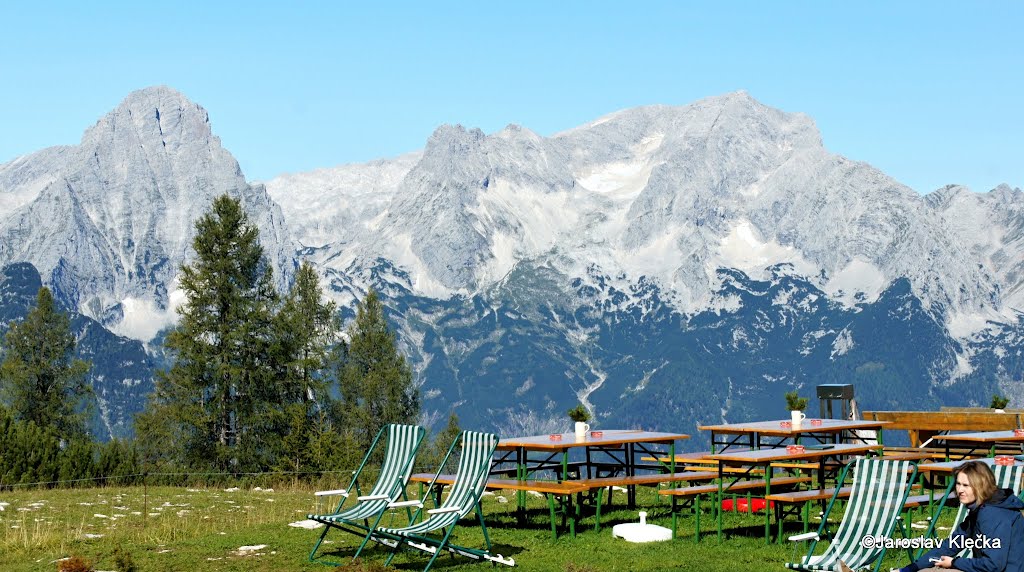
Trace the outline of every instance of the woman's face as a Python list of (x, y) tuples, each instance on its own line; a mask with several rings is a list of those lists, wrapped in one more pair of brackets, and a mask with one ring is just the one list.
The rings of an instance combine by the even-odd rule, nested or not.
[(976, 495), (968, 479), (967, 475), (961, 472), (956, 479), (956, 493), (960, 502), (965, 505), (974, 503), (976, 500)]

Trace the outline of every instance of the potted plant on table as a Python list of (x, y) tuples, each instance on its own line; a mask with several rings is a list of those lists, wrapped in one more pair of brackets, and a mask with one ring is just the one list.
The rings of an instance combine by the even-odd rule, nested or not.
[(785, 393), (787, 408), (791, 413), (791, 419), (793, 428), (798, 428), (806, 417), (804, 411), (807, 407), (809, 402), (808, 398), (800, 397), (797, 391), (796, 390)]
[(584, 437), (590, 429), (590, 425), (586, 423), (591, 417), (589, 412), (582, 404), (578, 404), (577, 406), (567, 411), (567, 413), (571, 420), (575, 422), (574, 429), (576, 436), (580, 438)]
[(1009, 403), (1010, 399), (1006, 397), (995, 394), (993, 394), (991, 402), (989, 406), (997, 412), (1003, 413), (1005, 408)]

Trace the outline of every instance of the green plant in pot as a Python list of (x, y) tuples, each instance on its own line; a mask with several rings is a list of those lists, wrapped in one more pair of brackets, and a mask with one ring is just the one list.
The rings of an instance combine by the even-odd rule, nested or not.
[(998, 411), (1003, 411), (1009, 403), (1010, 399), (1006, 397), (995, 394), (992, 398), (990, 405), (991, 408)]
[(808, 407), (809, 398), (800, 397), (797, 391), (796, 390), (785, 393), (787, 408), (791, 413), (791, 421), (794, 428), (798, 428), (806, 417), (804, 411)]
[(577, 406), (567, 411), (567, 414), (574, 423), (574, 430), (577, 437), (583, 437), (590, 430), (590, 426), (587, 422), (590, 420), (591, 416), (588, 410), (582, 404), (578, 404)]

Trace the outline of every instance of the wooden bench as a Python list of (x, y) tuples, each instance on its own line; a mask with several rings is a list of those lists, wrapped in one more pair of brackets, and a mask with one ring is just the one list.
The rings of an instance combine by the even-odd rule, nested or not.
[(940, 459), (944, 459), (945, 454), (944, 451), (933, 449), (923, 448), (884, 447), (882, 457), (887, 460), (902, 460), (919, 461)]
[(884, 430), (906, 430), (910, 438), (911, 447), (918, 447), (924, 442), (938, 434), (953, 431), (991, 431), (1010, 430), (1021, 427), (1021, 415), (1013, 413), (998, 413), (989, 411), (866, 411), (862, 415), (864, 420), (886, 421), (891, 424), (884, 426)]
[[(673, 537), (676, 536), (678, 512), (678, 507), (677, 503), (679, 499), (692, 500), (694, 504), (695, 522), (695, 540), (700, 541), (700, 497), (707, 495), (716, 495), (719, 491), (719, 484), (708, 484), (660, 490), (659, 494), (672, 497), (672, 525)], [(741, 493), (745, 492), (749, 494), (754, 491), (765, 490), (767, 483), (763, 480), (741, 480), (725, 485), (724, 493), (729, 494)], [(814, 482), (811, 477), (782, 477), (771, 479), (771, 486), (773, 490), (779, 489), (783, 490), (804, 484)], [(721, 507), (716, 507), (716, 511), (721, 510)]]
[[(580, 517), (578, 506), (574, 509), (572, 495), (590, 490), (588, 486), (582, 485), (577, 481), (565, 481), (561, 482), (538, 480), (525, 480), (489, 478), (485, 487), (489, 490), (509, 490), (541, 493), (547, 498), (551, 520), (552, 538), (557, 538), (557, 531), (556, 516), (560, 513), (563, 517), (563, 526), (567, 526), (572, 536), (576, 535), (576, 525)], [(422, 486), (434, 483), (435, 502), (440, 503), (440, 489), (445, 486), (449, 486), (455, 483), (455, 476), (446, 474), (437, 476), (427, 473), (418, 473), (412, 475), (408, 481), (421, 485), (421, 499), (423, 495)], [(559, 505), (556, 509), (556, 500)]]
[(933, 495), (927, 494), (916, 494), (908, 496), (904, 504), (904, 509), (910, 509), (917, 508), (935, 503), (946, 502), (957, 499), (956, 494), (951, 492), (946, 498), (945, 501), (942, 497), (941, 493)]
[[(719, 461), (715, 459), (703, 458), (695, 458), (683, 459), (681, 455), (676, 455), (677, 469), (684, 471), (717, 471), (718, 467)], [(763, 470), (757, 469), (751, 471), (747, 469), (738, 467), (727, 466), (723, 468), (723, 473), (745, 473), (753, 475), (763, 474)], [(647, 461), (658, 461), (662, 463), (667, 463), (671, 460), (664, 456), (657, 458), (651, 457), (644, 457), (640, 460)], [(711, 454), (709, 453), (697, 453), (700, 454)]]
[(816, 502), (823, 503), (830, 500), (834, 497), (838, 499), (849, 499), (853, 489), (852, 485), (838, 488), (815, 489), (774, 493), (764, 498), (774, 505), (779, 539), (783, 534), (783, 522), (786, 515), (800, 513), (804, 533), (808, 532), (810, 519), (809, 509), (811, 504)]
[[(583, 479), (577, 482), (589, 490), (596, 489), (597, 493), (595, 504), (595, 531), (600, 531), (601, 513), (601, 508), (603, 504), (603, 489), (615, 486), (624, 487), (641, 485), (645, 486), (658, 485), (665, 483), (678, 482), (711, 481), (717, 479), (719, 473), (707, 471), (685, 471), (671, 474), (667, 473), (656, 473), (628, 476), (605, 477), (588, 479)], [(610, 505), (611, 495), (609, 491), (608, 500)]]

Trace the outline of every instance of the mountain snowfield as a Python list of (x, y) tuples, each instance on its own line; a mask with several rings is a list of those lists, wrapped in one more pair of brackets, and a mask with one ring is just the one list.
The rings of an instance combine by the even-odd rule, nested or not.
[(236, 161), (212, 133), (207, 112), (171, 88), (159, 87), (133, 92), (124, 102), (85, 131), (79, 146), (47, 148), (0, 166), (0, 266), (14, 262), (32, 262), (62, 301), (127, 336), (146, 340), (176, 320), (172, 305), (181, 300), (174, 285), (181, 264), (189, 258), (195, 220), (208, 208), (214, 197), (226, 193), (242, 197), (252, 220), (261, 227), (261, 239), (282, 287), (294, 269), (294, 252), (279, 207), (271, 201), (262, 188), (247, 184)]
[[(189, 260), (195, 221), (221, 192), (242, 197), (283, 289), (298, 261), (309, 260), (319, 269), (326, 289), (350, 317), (355, 301), (372, 286), (381, 291), (422, 387), (428, 420), (456, 410), (466, 425), (519, 433), (558, 429), (565, 409), (581, 399), (603, 420), (693, 431), (692, 423), (761, 417), (781, 413), (780, 391), (824, 382), (857, 384), (858, 397), (876, 408), (921, 408), (941, 404), (980, 404), (997, 391), (1024, 401), (1024, 327), (1016, 319), (1024, 304), (1024, 194), (1005, 185), (982, 195), (953, 185), (922, 196), (870, 166), (829, 152), (810, 117), (764, 106), (742, 91), (682, 106), (650, 106), (619, 111), (548, 138), (514, 124), (490, 135), (460, 126), (439, 126), (420, 151), (389, 159), (293, 174), (250, 185), (212, 130), (205, 110), (171, 88), (155, 87), (136, 92), (85, 132), (80, 145), (49, 148), (0, 165), (0, 266), (29, 261), (65, 304), (127, 338), (149, 342), (175, 320), (177, 269)], [(110, 391), (124, 402), (103, 423), (118, 427), (142, 401)], [(135, 373), (131, 380), (96, 380), (148, 390)], [(922, 396), (913, 404), (900, 402), (898, 393)]]
[(1020, 230), (1009, 232), (1021, 219), (1022, 194), (1004, 186), (984, 195), (946, 188), (924, 198), (870, 166), (828, 153), (812, 121), (806, 115), (785, 113), (762, 105), (742, 91), (680, 107), (654, 106), (618, 112), (547, 139), (515, 125), (492, 135), (445, 125), (432, 136), (422, 154), (283, 177), (266, 182), (268, 193), (281, 206), (299, 244), (315, 249), (323, 267), (343, 271), (355, 262), (385, 258), (409, 273), (414, 292), (436, 298), (477, 293), (501, 279), (521, 260), (541, 260), (567, 276), (580, 277), (591, 265), (626, 285), (644, 277), (657, 281), (680, 312), (693, 314), (714, 305), (718, 268), (735, 268), (755, 277), (782, 262), (848, 306), (874, 300), (895, 278), (906, 277), (927, 307), (936, 306), (962, 336), (989, 318), (1014, 319), (1007, 309), (1024, 307)]

